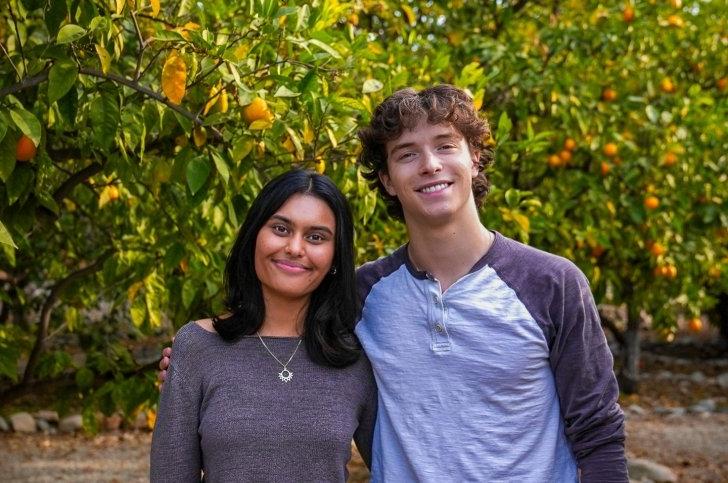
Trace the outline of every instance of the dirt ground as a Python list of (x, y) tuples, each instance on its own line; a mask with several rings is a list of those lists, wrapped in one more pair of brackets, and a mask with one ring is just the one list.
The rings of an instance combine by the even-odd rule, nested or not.
[[(627, 415), (627, 452), (629, 457), (646, 458), (670, 467), (683, 482), (728, 482), (728, 393), (714, 382), (716, 375), (728, 372), (728, 360), (678, 359), (645, 353), (643, 360), (643, 384), (639, 396), (623, 397), (621, 403)], [(30, 435), (0, 434), (0, 480), (7, 482), (39, 482), (62, 481), (97, 482), (123, 482), (148, 481), (148, 452), (151, 436), (148, 432), (130, 431), (111, 433), (104, 433), (92, 438), (81, 435)], [(685, 408), (707, 398), (713, 399), (718, 404), (715, 411), (704, 413), (665, 414), (665, 409)], [(367, 481), (367, 471), (356, 457), (350, 465), (351, 475), (350, 481), (357, 483)], [(699, 370), (706, 378), (694, 376)]]

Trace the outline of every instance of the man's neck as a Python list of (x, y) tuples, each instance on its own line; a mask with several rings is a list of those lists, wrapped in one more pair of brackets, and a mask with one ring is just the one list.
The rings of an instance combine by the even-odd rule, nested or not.
[(477, 261), (481, 259), (490, 248), (494, 239), (494, 235), (482, 225), (477, 215), (463, 222), (452, 223), (435, 227), (409, 223), (407, 227), (410, 239), (408, 254), (415, 267), (422, 271), (426, 271), (439, 281), (443, 292), (447, 290), (453, 283), (468, 273)]

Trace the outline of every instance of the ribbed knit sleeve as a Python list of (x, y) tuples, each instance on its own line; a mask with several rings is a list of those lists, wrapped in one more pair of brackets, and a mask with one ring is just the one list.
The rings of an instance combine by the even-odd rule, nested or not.
[(371, 468), (372, 443), (377, 412), (377, 387), (368, 360), (366, 360), (367, 369), (364, 373), (364, 378), (367, 383), (365, 401), (359, 417), (359, 425), (354, 434), (354, 440), (358, 450), (367, 468)]
[(199, 380), (199, 375), (193, 369), (195, 365), (192, 360), (194, 353), (191, 347), (192, 336), (186, 325), (177, 333), (173, 346), (173, 354), (161, 396), (152, 441), (150, 460), (150, 481), (154, 483), (159, 482), (201, 482), (202, 459), (198, 432), (199, 420), (199, 410), (201, 403), (201, 390), (192, 390), (194, 381)]

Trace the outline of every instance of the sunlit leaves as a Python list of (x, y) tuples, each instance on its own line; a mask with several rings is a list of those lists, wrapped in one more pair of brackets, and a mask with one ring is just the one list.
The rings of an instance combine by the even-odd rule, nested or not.
[(59, 31), (57, 36), (56, 43), (61, 44), (65, 44), (73, 42), (81, 38), (86, 34), (86, 30), (78, 25), (72, 24), (67, 24), (62, 27)]
[(56, 62), (51, 68), (49, 72), (48, 85), (48, 102), (52, 103), (63, 97), (75, 84), (78, 74), (78, 69), (76, 64), (72, 61), (68, 59), (64, 59)]
[(161, 79), (161, 84), (163, 92), (172, 103), (176, 104), (180, 104), (185, 95), (187, 72), (187, 66), (183, 58), (176, 51), (172, 51), (167, 58), (164, 64)]

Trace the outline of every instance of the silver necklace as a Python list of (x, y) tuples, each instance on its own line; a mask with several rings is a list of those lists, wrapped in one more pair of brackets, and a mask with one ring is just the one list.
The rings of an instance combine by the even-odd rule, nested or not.
[(258, 338), (264, 347), (271, 356), (282, 366), (282, 370), (278, 374), (279, 379), (283, 382), (287, 383), (291, 381), (293, 377), (293, 373), (287, 367), (295, 355), (302, 341), (300, 338), (296, 347), (286, 363), (282, 363), (276, 356), (268, 347), (258, 332), (255, 332)]

